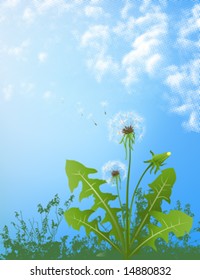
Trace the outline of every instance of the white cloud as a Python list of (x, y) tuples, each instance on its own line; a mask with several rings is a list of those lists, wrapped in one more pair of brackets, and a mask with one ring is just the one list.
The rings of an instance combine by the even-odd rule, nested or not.
[(72, 0), (73, 3), (74, 1), (74, 3), (79, 5), (83, 3), (85, 0)]
[(140, 11), (142, 12), (145, 12), (149, 7), (152, 1), (153, 0), (143, 0), (143, 2), (140, 7)]
[(122, 21), (118, 22), (113, 28), (113, 32), (118, 36), (122, 37), (124, 41), (131, 41), (135, 37), (135, 33), (137, 29), (136, 22), (135, 24), (135, 19), (133, 17), (129, 17), (126, 22)]
[(199, 48), (200, 46), (199, 31), (200, 33), (200, 4), (196, 4), (192, 9), (189, 16), (185, 19), (183, 21), (181, 24), (181, 25), (178, 36), (178, 42), (181, 46), (182, 47), (194, 47)]
[(128, 17), (128, 13), (129, 11), (133, 6), (132, 2), (131, 4), (129, 0), (127, 0), (124, 6), (121, 11), (121, 15), (122, 19), (126, 19)]
[(33, 22), (35, 18), (35, 14), (31, 8), (27, 7), (27, 9), (26, 7), (23, 13), (22, 19), (28, 23), (32, 23)]
[(178, 68), (177, 71), (173, 72), (173, 74), (168, 75), (168, 76), (166, 80), (167, 85), (174, 89), (175, 90), (179, 90), (177, 91), (181, 90), (182, 83), (186, 80), (187, 76), (186, 73), (182, 72), (183, 73), (178, 72)]
[(192, 60), (185, 64), (181, 66), (173, 66), (168, 68), (169, 72), (166, 79), (166, 83), (171, 89), (173, 93), (171, 100), (171, 111), (175, 113), (188, 116), (188, 120), (183, 122), (183, 126), (189, 131), (200, 132), (200, 59), (197, 58)]
[(37, 0), (33, 0), (34, 3), (39, 13), (42, 13), (51, 8), (59, 4), (60, 4), (61, 1), (59, 0), (41, 0), (43, 1)]
[(50, 9), (59, 9), (57, 10), (64, 12), (62, 11), (68, 10), (74, 6), (75, 4), (79, 4), (82, 3), (82, 0), (78, 0), (70, 1), (66, 2), (65, 0), (33, 0), (33, 2), (39, 14), (43, 14), (44, 13)]
[(109, 38), (109, 27), (106, 25), (92, 25), (94, 26), (90, 26), (88, 30), (82, 35), (81, 40), (81, 44), (83, 47), (87, 47), (89, 46), (95, 48), (101, 48), (106, 45)]
[(23, 40), (25, 41), (21, 41), (23, 42), (18, 46), (8, 48), (4, 48), (5, 52), (9, 55), (14, 56), (17, 58), (23, 57), (21, 56), (23, 55), (25, 51), (28, 47), (30, 45), (30, 41), (28, 40)]
[(198, 35), (200, 27), (200, 5), (196, 4), (189, 12), (188, 10), (186, 16), (179, 25), (179, 29), (177, 41), (179, 53), (184, 50), (184, 53), (188, 53), (190, 60), (186, 60), (184, 64), (180, 65), (173, 65), (167, 68), (168, 73), (165, 81), (171, 90), (171, 97), (169, 97), (170, 105), (170, 110), (174, 113), (185, 116), (186, 120), (182, 124), (186, 130), (195, 132), (200, 133), (200, 76), (199, 39)]
[(134, 82), (136, 82), (138, 78), (138, 70), (137, 72), (136, 67), (126, 66), (126, 76), (122, 79), (122, 83), (126, 86), (128, 87), (129, 86)]
[(90, 0), (90, 4), (100, 4), (102, 1), (103, 0)]
[(183, 122), (183, 126), (186, 130), (195, 132), (200, 133), (200, 126), (199, 113), (194, 111), (192, 111), (189, 117), (189, 120), (187, 122)]
[(103, 76), (108, 73), (117, 73), (118, 71), (118, 65), (117, 63), (113, 61), (112, 57), (109, 56), (103, 53), (100, 53), (95, 57), (91, 59), (88, 59), (87, 63), (89, 68), (90, 68), (94, 71), (97, 81), (100, 82)]
[(146, 69), (147, 73), (152, 74), (154, 74), (158, 66), (159, 66), (162, 59), (161, 55), (159, 54), (155, 54), (153, 55), (147, 60), (146, 65)]
[(43, 63), (47, 60), (48, 54), (45, 52), (40, 52), (38, 55), (38, 60), (42, 63)]
[[(89, 26), (87, 30), (81, 35), (81, 46), (87, 48), (89, 59), (87, 59), (87, 65), (94, 71), (98, 81), (100, 81), (103, 73), (112, 72), (121, 72), (124, 76), (121, 82), (128, 86), (129, 86), (138, 79), (141, 73), (146, 73), (150, 75), (155, 74), (161, 61), (163, 60), (163, 44), (165, 41), (165, 35), (167, 34), (168, 22), (168, 18), (166, 14), (162, 12), (160, 6), (156, 6), (154, 5), (144, 13), (141, 14), (137, 17), (129, 16), (128, 13), (132, 7), (132, 3), (130, 1), (126, 1), (120, 12), (123, 19), (123, 21), (119, 21), (112, 27), (107, 24), (98, 24)], [(112, 54), (113, 49), (111, 46), (116, 43), (122, 44), (126, 44), (126, 52), (122, 51), (120, 55), (118, 55), (116, 60)]]
[(90, 26), (88, 30), (82, 35), (81, 40), (81, 46), (89, 48), (90, 52), (90, 54), (87, 60), (87, 66), (93, 71), (96, 78), (98, 82), (100, 82), (103, 76), (107, 73), (116, 73), (118, 70), (118, 64), (113, 60), (112, 56), (107, 54), (109, 39), (110, 41), (110, 31), (108, 26), (106, 25), (92, 25), (94, 26)]
[(140, 10), (141, 12), (145, 12), (152, 8), (153, 7), (155, 7), (155, 4), (165, 7), (167, 4), (167, 0), (143, 0), (142, 5), (141, 3)]
[(9, 14), (9, 10), (13, 10), (18, 7), (19, 3), (20, 5), (21, 0), (3, 0), (5, 1), (0, 1), (0, 23), (2, 23), (6, 21), (7, 19), (8, 21)]
[(156, 68), (162, 59), (162, 48), (165, 36), (167, 32), (167, 16), (159, 11), (156, 7), (153, 12), (133, 20), (136, 27), (141, 29), (140, 33), (134, 39), (132, 43), (132, 47), (130, 51), (123, 56), (122, 61), (122, 66), (125, 71), (126, 75), (122, 81), (126, 86), (130, 86), (134, 82), (136, 81), (140, 74), (145, 72), (149, 74), (153, 74)]
[(3, 96), (4, 100), (8, 102), (12, 99), (13, 93), (13, 86), (9, 84), (10, 85), (5, 86), (2, 91), (3, 92)]
[(88, 17), (97, 18), (105, 14), (103, 9), (102, 7), (94, 6), (86, 6), (84, 10), (86, 16)]
[(6, 20), (6, 16), (2, 14), (0, 14), (0, 23), (4, 22)]
[(16, 8), (14, 7), (18, 6), (18, 4), (22, 1), (18, 0), (4, 0), (3, 6), (9, 8)]

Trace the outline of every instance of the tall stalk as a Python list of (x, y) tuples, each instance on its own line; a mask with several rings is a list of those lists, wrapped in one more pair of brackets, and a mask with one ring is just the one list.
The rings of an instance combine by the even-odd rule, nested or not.
[(121, 186), (121, 181), (120, 176), (116, 178), (116, 185), (118, 197), (119, 202), (122, 214), (122, 225), (125, 229), (125, 223), (124, 212), (122, 203), (119, 190), (119, 182), (120, 184), (120, 188)]
[(137, 193), (137, 191), (144, 176), (151, 166), (151, 164), (149, 165), (148, 166), (143, 173), (140, 178), (136, 186), (132, 196), (130, 207), (130, 215), (129, 213), (130, 217), (132, 214), (132, 210), (134, 202), (135, 197)]
[(125, 258), (128, 259), (129, 253), (130, 235), (130, 223), (129, 206), (129, 187), (130, 181), (131, 163), (131, 154), (132, 148), (131, 144), (131, 140), (129, 137), (128, 142), (129, 140), (128, 151), (128, 170), (126, 186), (126, 224), (125, 235), (126, 243)]

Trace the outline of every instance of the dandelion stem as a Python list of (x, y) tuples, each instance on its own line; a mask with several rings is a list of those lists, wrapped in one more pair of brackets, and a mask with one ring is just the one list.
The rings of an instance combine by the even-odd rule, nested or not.
[(121, 182), (120, 178), (116, 178), (116, 184), (118, 197), (120, 206), (122, 213), (122, 224), (125, 228), (124, 221), (124, 215), (123, 208), (120, 196), (119, 188), (119, 184), (118, 183), (119, 181), (121, 186)]
[(126, 235), (126, 246), (125, 255), (126, 259), (128, 259), (129, 253), (130, 234), (130, 230), (129, 215), (129, 188), (130, 178), (131, 162), (131, 140), (132, 139), (128, 138), (129, 144), (128, 148), (129, 147), (128, 164), (128, 172), (127, 176), (126, 193), (126, 231), (125, 229)]
[(151, 163), (145, 170), (141, 176), (135, 188), (132, 198), (130, 208), (130, 218), (132, 214), (132, 210), (134, 202), (134, 201), (137, 191), (144, 176), (148, 170), (151, 166)]

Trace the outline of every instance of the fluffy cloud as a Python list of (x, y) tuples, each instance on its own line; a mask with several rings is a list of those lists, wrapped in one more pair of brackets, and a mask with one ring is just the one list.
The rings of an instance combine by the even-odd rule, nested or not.
[[(127, 35), (127, 33), (135, 34), (131, 45), (131, 50), (123, 56), (122, 61), (122, 65), (124, 70), (126, 74), (124, 79), (121, 81), (127, 86), (129, 86), (138, 79), (139, 75), (142, 73), (154, 74), (155, 70), (158, 65), (162, 60), (162, 49), (165, 37), (167, 33), (167, 17), (165, 13), (161, 12), (158, 7), (154, 7), (151, 11), (137, 18), (129, 18), (127, 25), (124, 29)], [(134, 28), (135, 32), (132, 32)], [(123, 32), (119, 35), (123, 35)]]
[(143, 12), (144, 12), (151, 8), (152, 6), (153, 5), (158, 4), (156, 5), (164, 6), (164, 8), (167, 4), (167, 0), (143, 0), (141, 5), (140, 7), (140, 11)]
[(107, 54), (109, 39), (110, 41), (110, 34), (109, 27), (106, 25), (92, 25), (94, 26), (90, 26), (88, 30), (82, 35), (81, 40), (81, 45), (82, 47), (86, 47), (90, 49), (90, 57), (88, 57), (87, 62), (87, 66), (91, 69), (92, 69), (94, 73), (97, 80), (97, 81), (101, 81), (102, 77), (107, 73), (112, 72), (112, 73), (117, 71), (118, 70), (118, 66), (111, 56)]
[(33, 22), (35, 18), (35, 14), (31, 8), (27, 7), (27, 9), (26, 7), (23, 13), (22, 19), (28, 23), (32, 23)]
[(4, 50), (8, 55), (13, 56), (17, 58), (23, 58), (21, 57), (25, 54), (24, 53), (30, 44), (30, 41), (28, 40), (24, 40), (20, 45), (12, 47), (6, 48), (5, 46)]
[(177, 114), (185, 116), (187, 119), (182, 123), (183, 127), (189, 131), (197, 132), (200, 133), (200, 70), (199, 47), (199, 40), (198, 31), (200, 27), (200, 5), (195, 5), (183, 20), (181, 24), (179, 29), (177, 42), (178, 43), (179, 51), (184, 51), (184, 53), (188, 53), (190, 57), (192, 56), (193, 58), (181, 65), (172, 65), (167, 69), (168, 73), (166, 79), (166, 83), (170, 88), (172, 92), (170, 99), (170, 105), (171, 111)]
[(151, 74), (155, 74), (155, 72), (157, 68), (158, 66), (159, 68), (160, 63), (162, 60), (162, 56), (159, 54), (155, 54), (151, 56), (146, 62), (146, 69), (147, 73)]
[(180, 115), (188, 116), (188, 120), (183, 122), (183, 126), (189, 131), (200, 132), (200, 59), (194, 59), (185, 64), (181, 66), (172, 66), (168, 68), (169, 73), (166, 79), (166, 83), (171, 89), (173, 93), (171, 100), (171, 111)]
[[(133, 6), (130, 1), (126, 1), (121, 10), (121, 16), (122, 20), (111, 26), (110, 23), (102, 25), (102, 24), (89, 26), (87, 30), (81, 35), (81, 46), (87, 48), (90, 57), (87, 61), (87, 65), (89, 65), (90, 69), (93, 69), (97, 80), (100, 80), (104, 73), (109, 72), (115, 73), (119, 72), (123, 75), (122, 82), (124, 85), (128, 87), (137, 80), (141, 73), (146, 73), (150, 75), (154, 74), (163, 59), (162, 54), (162, 49), (165, 36), (167, 32), (168, 19), (166, 14), (162, 12), (159, 6), (153, 6), (149, 9), (141, 14), (137, 17), (129, 16), (129, 11)], [(116, 59), (112, 52), (112, 44), (116, 44), (113, 42), (118, 42), (118, 44), (126, 44), (127, 52), (122, 52)]]
[(102, 1), (103, 0), (90, 0), (90, 4), (100, 4)]
[(38, 54), (38, 58), (39, 62), (44, 63), (46, 61), (48, 54), (45, 52), (41, 52)]
[(121, 15), (122, 19), (126, 19), (128, 17), (128, 13), (129, 11), (133, 6), (132, 2), (131, 4), (130, 1), (126, 1), (125, 5), (124, 6), (121, 11)]
[(84, 47), (92, 47), (98, 49), (102, 49), (102, 47), (105, 48), (105, 45), (106, 47), (110, 35), (109, 34), (109, 27), (106, 25), (92, 25), (94, 26), (90, 26), (88, 30), (82, 35), (81, 40), (81, 45)]
[(103, 53), (100, 53), (95, 57), (91, 59), (90, 60), (89, 58), (87, 63), (89, 68), (93, 69), (94, 72), (96, 77), (97, 81), (100, 82), (103, 76), (107, 73), (117, 73), (119, 68), (118, 64), (117, 63), (113, 61), (112, 57), (107, 55), (102, 52)]
[(21, 2), (21, 0), (3, 0), (5, 1), (0, 1), (0, 23), (2, 23), (7, 20), (9, 16), (8, 17), (9, 11), (11, 11), (18, 7)]
[(198, 4), (193, 7), (189, 16), (185, 19), (183, 21), (179, 31), (178, 43), (183, 47), (192, 47), (199, 48), (200, 46), (199, 32), (200, 28), (200, 4)]
[(13, 93), (14, 89), (13, 91), (13, 86), (9, 84), (10, 85), (5, 86), (2, 91), (3, 95), (3, 99), (8, 102), (12, 99)]
[(84, 10), (86, 16), (88, 17), (97, 18), (103, 15), (104, 15), (104, 11), (102, 7), (94, 6), (86, 6)]
[(33, 0), (33, 2), (37, 11), (39, 14), (43, 14), (44, 13), (50, 9), (55, 9), (55, 8), (59, 10), (59, 11), (63, 11), (68, 10), (74, 6), (76, 4), (82, 3), (81, 2), (81, 1), (76, 0), (72, 1), (75, 3), (73, 3), (70, 1), (66, 2), (65, 0)]
[(5, 0), (3, 4), (4, 7), (10, 8), (14, 8), (22, 1), (18, 0)]

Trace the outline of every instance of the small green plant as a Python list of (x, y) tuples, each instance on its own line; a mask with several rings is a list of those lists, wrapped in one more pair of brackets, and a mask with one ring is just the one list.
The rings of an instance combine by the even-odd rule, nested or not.
[[(163, 212), (162, 205), (163, 200), (170, 203), (170, 198), (173, 186), (176, 180), (176, 174), (173, 168), (161, 169), (167, 159), (172, 154), (169, 152), (154, 154), (151, 150), (151, 158), (145, 161), (147, 166), (134, 188), (131, 185), (132, 154), (134, 145), (137, 138), (137, 130), (139, 126), (140, 118), (134, 118), (132, 112), (125, 115), (125, 118), (120, 120), (121, 130), (117, 133), (121, 135), (121, 143), (124, 147), (128, 168), (125, 188), (120, 188), (121, 184), (121, 176), (119, 168), (111, 170), (111, 182), (116, 185), (117, 194), (102, 191), (102, 186), (108, 181), (101, 179), (94, 178), (90, 175), (97, 173), (97, 169), (89, 168), (77, 161), (71, 160), (66, 160), (66, 174), (68, 178), (69, 187), (72, 193), (78, 186), (82, 182), (82, 187), (79, 197), (80, 202), (85, 198), (93, 197), (94, 202), (91, 209), (81, 210), (77, 207), (70, 208), (64, 213), (67, 223), (78, 231), (83, 226), (88, 236), (93, 232), (98, 238), (99, 243), (103, 240), (107, 242), (122, 255), (124, 259), (129, 259), (139, 252), (142, 248), (147, 246), (156, 250), (157, 242), (161, 239), (168, 243), (170, 233), (174, 233), (179, 238), (190, 232), (193, 220), (190, 216), (178, 210), (172, 210), (168, 213)], [(155, 174), (159, 171), (160, 173), (156, 179), (149, 185), (149, 189), (144, 197), (146, 204), (135, 213), (134, 206), (137, 203), (136, 198), (140, 185), (145, 175), (148, 171)], [(121, 191), (125, 190), (125, 202), (122, 201), (122, 195)], [(97, 212), (100, 208), (103, 212), (99, 219)], [(114, 208), (113, 204), (117, 205)]]
[[(0, 254), (0, 259), (25, 259), (29, 260), (34, 259), (71, 259), (119, 259), (121, 258), (120, 254), (105, 241), (98, 243), (98, 238), (94, 233), (87, 236), (76, 235), (70, 238), (66, 235), (62, 236), (59, 238), (54, 235), (54, 238), (49, 238), (49, 231), (45, 231), (43, 241), (39, 243), (37, 238), (35, 238), (34, 242), (27, 238), (27, 234), (23, 238), (23, 225), (26, 224), (27, 232), (30, 232), (30, 223), (25, 222), (22, 213), (20, 212), (16, 222), (14, 223), (19, 225), (14, 227), (15, 235), (11, 234), (10, 233), (7, 226), (4, 227), (3, 232), (0, 233), (3, 243), (5, 252)], [(190, 235), (186, 234), (182, 237), (177, 239), (173, 234), (169, 234), (169, 241), (167, 244), (163, 239), (158, 239), (156, 242), (158, 249), (156, 253), (151, 247), (143, 247), (138, 254), (134, 256), (137, 259), (199, 259), (200, 253), (200, 248), (198, 236), (199, 234), (199, 225), (192, 230)], [(141, 187), (139, 187), (135, 196), (136, 213), (144, 211), (147, 206), (147, 202), (144, 196), (144, 193)], [(51, 214), (51, 218), (56, 222), (55, 217), (56, 211), (51, 210), (62, 209), (57, 203), (60, 201), (52, 199), (47, 205), (52, 205), (52, 201), (56, 202), (49, 212), (48, 207), (43, 207), (39, 203), (38, 210), (42, 208)], [(174, 209), (177, 210), (182, 211), (190, 216), (194, 215), (191, 211), (189, 203), (183, 207), (180, 201), (178, 201)], [(35, 218), (35, 230), (37, 229), (44, 217), (44, 211), (40, 211), (38, 222)], [(131, 225), (131, 228), (140, 224), (141, 219), (137, 214), (135, 221), (135, 225)], [(144, 228), (140, 235), (145, 237), (148, 233), (148, 229)], [(61, 234), (60, 222), (59, 225), (56, 230)], [(196, 236), (197, 240), (191, 237), (192, 232)], [(66, 204), (67, 208), (71, 202), (70, 198)], [(123, 223), (119, 214), (119, 224)], [(151, 221), (156, 225), (159, 224), (155, 221)], [(49, 215), (49, 226), (51, 220)], [(100, 222), (100, 217), (97, 218)]]
[[(62, 256), (67, 253), (66, 241), (68, 237), (64, 236), (61, 238), (61, 242), (56, 241), (56, 235), (59, 227), (63, 219), (64, 209), (60, 207), (59, 208), (60, 200), (57, 194), (49, 201), (46, 207), (44, 207), (38, 203), (37, 210), (40, 216), (40, 220), (39, 222), (34, 219), (29, 219), (27, 223), (23, 217), (22, 212), (15, 212), (15, 222), (11, 222), (15, 230), (15, 237), (11, 239), (11, 235), (8, 226), (4, 226), (3, 231), (0, 235), (3, 241), (4, 249), (5, 247), (5, 253), (0, 255), (1, 258), (10, 259), (56, 259)], [(64, 203), (65, 209), (67, 209), (73, 200), (73, 195)]]

